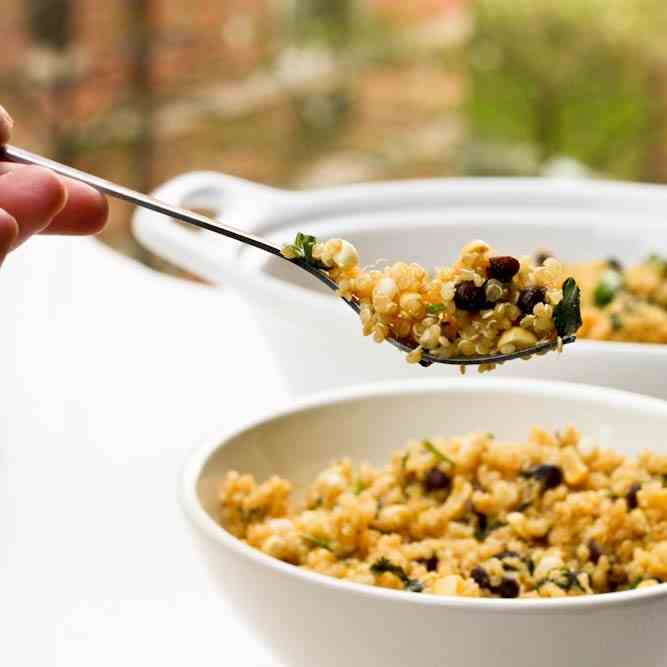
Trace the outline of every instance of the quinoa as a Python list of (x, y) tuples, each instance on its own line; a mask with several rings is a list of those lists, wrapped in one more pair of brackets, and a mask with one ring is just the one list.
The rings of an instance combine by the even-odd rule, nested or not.
[[(485, 356), (495, 354), (510, 354), (575, 333), (580, 323), (577, 286), (572, 284), (574, 310), (565, 317), (558, 318), (558, 307), (564, 299), (563, 267), (558, 260), (549, 257), (538, 267), (529, 257), (498, 256), (485, 241), (474, 241), (466, 245), (453, 265), (440, 267), (431, 273), (417, 263), (397, 262), (381, 268), (361, 268), (357, 249), (346, 240), (336, 238), (321, 243), (313, 237), (299, 234), (294, 243), (284, 246), (283, 253), (289, 259), (299, 258), (324, 271), (337, 283), (340, 297), (358, 302), (363, 334), (380, 343), (389, 338), (403, 342), (412, 349), (407, 355), (408, 363), (419, 363), (424, 352), (441, 359)], [(479, 364), (479, 372), (493, 370), (495, 364)]]
[(574, 277), (581, 288), (581, 299), (583, 324), (577, 335), (582, 338), (604, 341), (651, 343), (667, 343), (667, 260), (655, 255), (640, 263), (625, 268), (616, 258), (566, 265), (567, 272)]
[(331, 464), (320, 473), (306, 491), (304, 502), (295, 510), (289, 501), (292, 483), (275, 476), (260, 484), (250, 475), (229, 471), (219, 486), (219, 523), (228, 531), (256, 549), (295, 566), (348, 581), (423, 594), (472, 597), (545, 598), (588, 595), (655, 586), (667, 581), (667, 455), (645, 451), (634, 459), (600, 447), (570, 427), (554, 433), (535, 427), (526, 442), (499, 441), (490, 433), (471, 433), (461, 437), (409, 441), (382, 469), (363, 463), (355, 467), (346, 457)]

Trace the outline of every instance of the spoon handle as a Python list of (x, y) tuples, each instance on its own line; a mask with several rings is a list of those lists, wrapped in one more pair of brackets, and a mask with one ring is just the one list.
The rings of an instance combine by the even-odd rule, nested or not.
[(281, 248), (260, 237), (245, 232), (236, 228), (225, 225), (214, 219), (167, 203), (88, 173), (84, 172), (14, 146), (7, 145), (0, 149), (0, 159), (4, 159), (21, 164), (29, 164), (47, 168), (62, 176), (85, 183), (110, 196), (120, 199), (210, 231), (223, 235), (273, 254), (280, 255)]

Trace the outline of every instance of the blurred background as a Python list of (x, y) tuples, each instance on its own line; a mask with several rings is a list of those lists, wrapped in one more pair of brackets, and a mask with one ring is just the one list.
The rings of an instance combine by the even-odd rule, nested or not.
[[(279, 187), (306, 188), (358, 181), (463, 175), (581, 175), (667, 183), (667, 2), (659, 0), (259, 0), (2, 0), (0, 19), (0, 99), (17, 120), (15, 143), (144, 191), (184, 171), (210, 168)], [(130, 236), (130, 207), (114, 202), (105, 241), (119, 250), (162, 271), (170, 268), (141, 249)]]

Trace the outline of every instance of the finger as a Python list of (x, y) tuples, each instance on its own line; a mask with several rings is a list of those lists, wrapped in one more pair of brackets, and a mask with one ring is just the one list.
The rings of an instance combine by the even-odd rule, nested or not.
[(48, 170), (39, 167), (3, 164), (1, 170), (5, 172), (0, 177), (0, 206), (15, 218), (19, 226), (19, 232), (13, 246), (19, 245), (29, 237), (47, 227), (54, 217), (64, 209), (67, 199), (67, 193), (63, 182), (54, 174)]
[(41, 233), (46, 234), (80, 235), (95, 234), (102, 230), (108, 217), (108, 206), (106, 198), (96, 190), (85, 184), (69, 179), (62, 179), (67, 190), (67, 202), (63, 210), (58, 213)]
[(0, 145), (6, 144), (9, 140), (11, 135), (11, 131), (13, 127), (13, 121), (11, 117), (5, 109), (0, 105)]
[[(108, 217), (108, 206), (106, 198), (95, 189), (85, 184), (66, 178), (58, 177), (67, 190), (67, 201), (63, 209), (53, 217), (46, 227), (40, 230), (40, 233), (49, 234), (65, 234), (70, 235), (95, 234), (102, 230)], [(0, 163), (0, 174), (27, 168), (25, 166), (11, 163)], [(3, 202), (0, 198), (0, 206)]]
[(19, 231), (17, 221), (6, 211), (0, 208), (0, 267), (14, 243)]

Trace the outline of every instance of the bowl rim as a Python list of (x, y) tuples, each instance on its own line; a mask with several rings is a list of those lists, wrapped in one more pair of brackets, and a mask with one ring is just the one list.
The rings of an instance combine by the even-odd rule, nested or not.
[(305, 570), (271, 557), (247, 545), (226, 531), (209, 516), (197, 497), (197, 485), (203, 468), (214, 454), (243, 432), (278, 419), (291, 416), (305, 410), (348, 402), (352, 400), (401, 394), (414, 395), (435, 390), (473, 393), (477, 391), (512, 392), (520, 394), (561, 395), (565, 392), (588, 402), (607, 403), (609, 407), (667, 413), (667, 401), (621, 390), (578, 383), (515, 378), (435, 378), (424, 380), (384, 381), (329, 390), (294, 400), (289, 405), (275, 408), (231, 426), (224, 426), (191, 452), (182, 470), (180, 482), (181, 506), (193, 526), (218, 547), (225, 548), (236, 556), (271, 570), (276, 574), (298, 579), (304, 584), (319, 586), (360, 596), (381, 599), (402, 604), (415, 604), (456, 609), (503, 613), (558, 612), (566, 611), (579, 612), (595, 609), (631, 605), (667, 597), (667, 584), (642, 589), (577, 597), (511, 600), (488, 598), (470, 598), (429, 595), (408, 595), (403, 591), (394, 590), (341, 580), (322, 574)]

